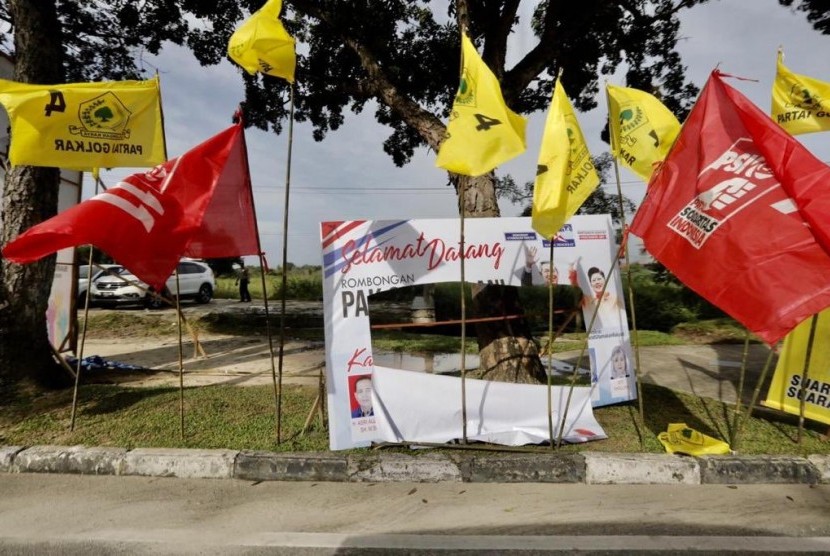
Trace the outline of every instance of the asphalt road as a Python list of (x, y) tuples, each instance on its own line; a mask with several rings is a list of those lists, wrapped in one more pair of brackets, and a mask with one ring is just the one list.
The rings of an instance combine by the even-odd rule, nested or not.
[(268, 554), (496, 553), (538, 554), (555, 553), (640, 553), (646, 551), (682, 552), (830, 553), (830, 486), (787, 485), (705, 486), (631, 485), (607, 486), (563, 484), (385, 483), (261, 482), (28, 474), (0, 475), (0, 553), (53, 554)]

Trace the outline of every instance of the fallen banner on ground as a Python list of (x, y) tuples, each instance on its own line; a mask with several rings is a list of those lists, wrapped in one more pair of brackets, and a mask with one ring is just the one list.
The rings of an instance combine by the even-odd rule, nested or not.
[[(389, 442), (402, 442), (444, 443), (463, 437), (461, 399), (461, 378), (437, 375), (375, 366), (373, 376), (373, 395), (378, 439)], [(467, 404), (467, 440), (509, 445), (537, 444), (550, 440), (550, 433), (547, 412), (547, 385), (516, 384), (478, 380), (466, 380), (465, 389)], [(573, 443), (608, 438), (592, 413), (589, 387), (574, 388), (562, 440)], [(569, 387), (553, 386), (552, 391), (553, 407), (564, 408), (568, 397)], [(562, 411), (553, 409), (554, 438), (558, 438)]]
[[(369, 312), (370, 295), (394, 288), (460, 280), (459, 220), (454, 219), (362, 221), (327, 222), (322, 224), (324, 310), (330, 442), (331, 449), (348, 449), (380, 440), (377, 419), (371, 402), (372, 376), (374, 368)], [(554, 270), (548, 268), (550, 243), (532, 230), (530, 218), (475, 218), (465, 222), (465, 279), (469, 282), (513, 286), (545, 284), (548, 279), (582, 288), (584, 321), (587, 325), (598, 304), (597, 321), (589, 337), (586, 366), (590, 363), (592, 387), (585, 389), (594, 407), (631, 400), (636, 397), (636, 383), (619, 271), (610, 272), (616, 251), (610, 217), (604, 214), (573, 217), (554, 238)], [(525, 308), (527, 312), (547, 314), (546, 306)], [(453, 407), (461, 412), (460, 395)], [(604, 296), (598, 290), (608, 281)], [(539, 416), (547, 422), (547, 408)], [(525, 400), (514, 400), (512, 406), (521, 405)]]

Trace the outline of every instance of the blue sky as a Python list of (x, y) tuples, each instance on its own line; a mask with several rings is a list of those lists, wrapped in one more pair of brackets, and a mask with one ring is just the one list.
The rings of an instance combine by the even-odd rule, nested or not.
[[(381, 149), (388, 130), (374, 121), (371, 105), (360, 116), (347, 115), (346, 123), (320, 143), (312, 141), (310, 125), (295, 124), (290, 187), (288, 261), (298, 264), (320, 264), (319, 223), (328, 220), (424, 218), (456, 218), (454, 190), (446, 185), (446, 173), (434, 167), (435, 154), (422, 148), (407, 167), (397, 168)], [(759, 81), (735, 81), (731, 84), (768, 112), (777, 48), (783, 45), (788, 67), (795, 72), (830, 81), (830, 60), (825, 54), (830, 44), (830, 38), (811, 29), (804, 16), (780, 7), (777, 0), (721, 0), (690, 10), (682, 20), (680, 48), (689, 78), (701, 88), (709, 74), (719, 64), (722, 71)], [(184, 48), (168, 47), (159, 56), (146, 59), (160, 72), (169, 156), (175, 157), (231, 124), (230, 117), (243, 97), (240, 71), (229, 62), (203, 69)], [(284, 188), (286, 181), (288, 137), (248, 129), (247, 137), (260, 233), (270, 266), (277, 266), (281, 262)], [(518, 184), (533, 180), (545, 116), (544, 112), (529, 117), (526, 152), (498, 169), (500, 174), (510, 173)], [(577, 116), (594, 156), (609, 149), (598, 137), (608, 113), (603, 99), (597, 109)], [(826, 134), (801, 135), (799, 139), (822, 160), (830, 161), (830, 137)], [(621, 171), (623, 193), (639, 203), (646, 186), (630, 172)], [(508, 60), (518, 58), (535, 40), (525, 32), (518, 32), (511, 40)], [(120, 169), (101, 173), (105, 184), (112, 185), (135, 170)], [(501, 202), (502, 216), (517, 216), (522, 208)], [(84, 188), (86, 198), (92, 193), (90, 186)]]

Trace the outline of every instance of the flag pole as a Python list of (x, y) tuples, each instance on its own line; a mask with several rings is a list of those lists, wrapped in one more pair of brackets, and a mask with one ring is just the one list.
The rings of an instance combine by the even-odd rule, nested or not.
[[(548, 280), (548, 339), (547, 352), (548, 359), (547, 370), (547, 402), (548, 424), (550, 447), (553, 451), (555, 447), (554, 436), (553, 413), (552, 390), (552, 380), (553, 370), (552, 363), (554, 335), (553, 337), (554, 296), (554, 289), (556, 285), (553, 281)], [(550, 276), (554, 276), (555, 269), (554, 264), (554, 237), (550, 238), (549, 255), (549, 268)]]
[[(280, 443), (281, 400), (280, 396), (281, 388), (277, 381), (277, 373), (275, 365), (273, 334), (271, 329), (267, 287), (265, 277), (267, 266), (262, 248), (254, 199), (247, 147), (244, 130), (244, 112), (240, 105), (233, 121), (242, 127), (242, 142), (244, 153), (244, 160), (246, 171), (246, 183), (251, 203), (257, 247), (264, 307), (266, 332), (268, 340), (275, 410), (277, 443)], [(280, 377), (282, 369), (282, 352), (280, 352)]]
[(818, 318), (818, 314), (814, 314), (811, 320), (810, 330), (806, 350), (804, 366), (802, 373), (799, 394), (799, 417), (797, 435), (797, 443), (801, 445), (805, 419), (806, 397), (806, 382), (809, 376), (809, 370), (817, 325)]
[[(467, 429), (466, 380), (466, 323), (465, 276), (465, 223), (466, 201), (466, 185), (465, 176), (459, 176), (458, 186), (460, 221), (460, 234), (459, 241), (460, 255), (459, 259), (460, 271), (460, 302), (461, 352), (460, 356), (462, 420), (462, 444), (468, 444)], [(466, 32), (466, 6), (459, 3), (459, 19), (460, 41), (463, 45), (463, 39)], [(463, 49), (462, 47), (459, 66), (459, 76), (463, 79), (464, 57)]]
[(461, 352), (460, 357), (461, 375), (462, 417), (462, 435), (463, 443), (467, 445), (467, 422), (466, 389), (466, 325), (465, 274), (465, 223), (466, 201), (466, 184), (463, 175), (459, 180), (460, 214), (460, 238), (459, 242), (460, 252), (459, 264), (460, 264), (460, 299)]
[(626, 266), (627, 289), (629, 306), (631, 318), (631, 330), (633, 338), (635, 366), (634, 370), (637, 387), (639, 418), (640, 416), (641, 423), (645, 424), (643, 391), (642, 386), (639, 335), (636, 320), (636, 314), (634, 293), (632, 279), (630, 258), (627, 244), (629, 239), (628, 227), (625, 221), (625, 216), (618, 162), (614, 157), (614, 164), (617, 186), (619, 207), (622, 229), (621, 248), (624, 254)]
[[(178, 269), (176, 272), (176, 287), (177, 289), (176, 302), (178, 340), (178, 345), (180, 400), (180, 434), (182, 439), (184, 439), (184, 399), (183, 376), (183, 356), (182, 333), (182, 326), (183, 316), (180, 303), (180, 286)], [(166, 132), (164, 121), (164, 115), (161, 91), (161, 80), (158, 69), (156, 69), (156, 74), (159, 92), (158, 99), (159, 109), (164, 151), (164, 160), (168, 160)], [(196, 343), (198, 346), (198, 338), (195, 338)], [(158, 293), (159, 297), (163, 297)]]
[(181, 298), (180, 291), (180, 279), (177, 267), (176, 274), (176, 297), (175, 295), (177, 318), (178, 350), (178, 355), (180, 406), (180, 434), (182, 441), (185, 436), (184, 428), (185, 424), (184, 397), (183, 374), (183, 363), (182, 321), (183, 317), (180, 302)]
[[(77, 402), (82, 362), (89, 316), (89, 304), (91, 291), (93, 260), (94, 247), (89, 243), (89, 248), (87, 285), (84, 308), (84, 326), (81, 335), (81, 340), (78, 347), (76, 367), (74, 380), (73, 395), (70, 424), (70, 432), (74, 432), (76, 418)], [(95, 194), (97, 194), (100, 177), (98, 176), (95, 181)]]
[(287, 282), (287, 263), (288, 227), (290, 189), (291, 165), (293, 141), (293, 130), (295, 105), (294, 96), (294, 86), (293, 81), (290, 85), (290, 109), (287, 156), (284, 202), (283, 236), (282, 255), (281, 292), (281, 311), (280, 316), (278, 373), (277, 398), (277, 444), (281, 444), (281, 417), (282, 387), (285, 329)]
[[(631, 317), (635, 365), (635, 376), (637, 387), (639, 416), (641, 423), (645, 424), (644, 413), (644, 405), (641, 372), (640, 350), (638, 329), (636, 323), (636, 313), (629, 252), (627, 247), (628, 235), (619, 168), (617, 157), (612, 156), (614, 166), (622, 233), (621, 246), (625, 256), (628, 300)], [(610, 106), (611, 102), (606, 81), (606, 103), (609, 108), (608, 112), (609, 140), (612, 145), (612, 153), (618, 150), (614, 145), (616, 137), (612, 131)], [(641, 445), (643, 440), (641, 435)]]
[[(555, 284), (548, 282), (548, 354), (547, 377), (547, 407), (549, 436), (550, 446), (552, 450), (556, 447), (554, 435), (553, 414), (552, 389), (552, 376), (553, 370), (552, 365), (553, 343), (553, 324), (554, 302), (554, 292)], [(554, 264), (554, 246), (556, 233), (550, 238), (549, 255), (549, 271), (552, 276), (555, 269)], [(557, 74), (557, 82), (561, 79), (563, 72), (563, 68), (559, 67)]]
[(742, 405), (742, 397), (744, 388), (747, 364), (748, 364), (748, 356), (750, 337), (750, 332), (748, 328), (745, 331), (745, 336), (740, 369), (738, 386), (736, 392), (736, 397), (735, 414), (732, 425), (730, 443), (734, 444), (735, 435), (740, 417)]
[(758, 381), (753, 392), (752, 398), (746, 413), (742, 419), (738, 421), (739, 426), (736, 428), (732, 448), (736, 452), (739, 448), (739, 442), (740, 434), (744, 426), (752, 414), (758, 399), (763, 382), (764, 383), (774, 355), (774, 351), (770, 349), (768, 356)]
[(88, 260), (88, 267), (87, 286), (84, 307), (84, 326), (81, 335), (81, 341), (78, 349), (74, 381), (73, 396), (70, 424), (70, 432), (74, 432), (79, 384), (86, 334), (88, 324), (90, 292), (92, 280), (93, 246), (89, 244), (90, 250)]

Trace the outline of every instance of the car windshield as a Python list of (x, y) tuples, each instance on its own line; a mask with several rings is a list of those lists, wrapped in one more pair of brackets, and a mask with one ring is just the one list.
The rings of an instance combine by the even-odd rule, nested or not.
[(95, 274), (96, 278), (110, 275), (112, 276), (120, 274), (124, 267), (116, 266), (111, 267), (100, 270)]

